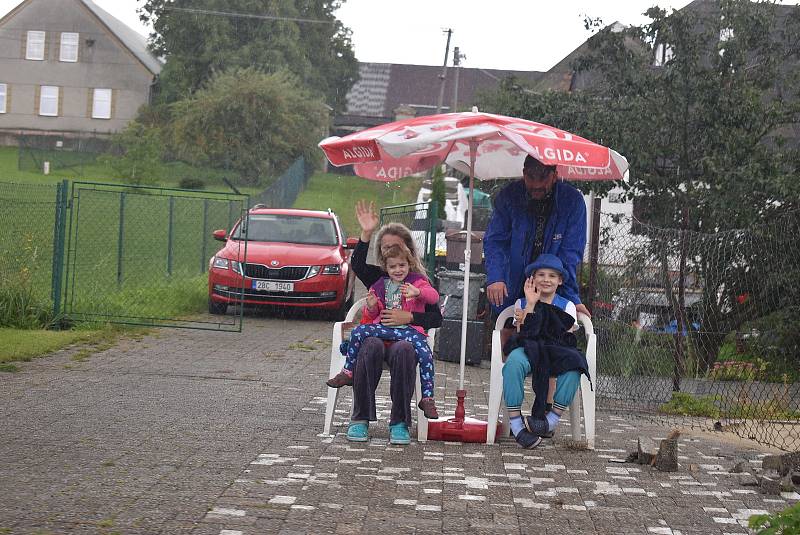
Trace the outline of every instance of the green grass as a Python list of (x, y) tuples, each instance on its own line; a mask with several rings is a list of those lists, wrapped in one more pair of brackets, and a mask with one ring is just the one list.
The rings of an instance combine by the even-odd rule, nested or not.
[(415, 177), (405, 178), (393, 183), (386, 183), (368, 180), (355, 176), (347, 176), (328, 173), (316, 173), (310, 178), (306, 188), (298, 197), (294, 205), (295, 208), (322, 210), (331, 209), (337, 214), (348, 236), (358, 236), (359, 228), (354, 212), (355, 202), (360, 199), (375, 202), (377, 208), (394, 205), (400, 205), (415, 202), (423, 179)]
[[(15, 368), (15, 366), (6, 363), (17, 361), (28, 361), (32, 359), (78, 343), (87, 344), (98, 344), (116, 339), (120, 331), (107, 327), (102, 329), (54, 331), (48, 330), (39, 330), (0, 328), (0, 364)], [(0, 366), (0, 371), (16, 371), (11, 369), (7, 370)]]
[[(116, 184), (125, 184), (124, 180), (118, 177), (113, 168), (107, 163), (97, 162), (78, 167), (67, 169), (55, 169), (48, 176), (39, 171), (31, 169), (27, 164), (23, 170), (18, 170), (18, 147), (0, 147), (0, 182), (20, 182), (32, 184), (55, 184), (65, 179), (77, 181), (86, 181)], [(231, 173), (219, 169), (195, 167), (182, 162), (170, 162), (162, 164), (156, 175), (157, 185), (168, 188), (178, 188), (180, 180), (184, 177), (194, 177), (202, 179), (205, 183), (205, 191), (214, 191), (231, 192), (230, 188), (222, 181), (223, 177), (231, 178)], [(242, 193), (252, 195), (260, 192), (267, 186), (236, 186)], [(264, 181), (271, 182), (271, 178)]]

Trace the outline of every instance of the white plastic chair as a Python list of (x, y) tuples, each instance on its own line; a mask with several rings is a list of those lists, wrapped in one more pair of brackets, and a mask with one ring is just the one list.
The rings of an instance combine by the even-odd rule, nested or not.
[[(344, 320), (334, 323), (331, 347), (331, 357), (329, 377), (333, 376), (341, 370), (345, 362), (345, 356), (340, 354), (339, 347), (343, 339), (343, 333), (347, 323), (352, 324), (356, 316), (361, 310), (365, 303), (366, 298), (361, 298), (354, 303), (347, 313)], [(325, 417), (323, 434), (330, 435), (333, 417), (340, 389), (329, 387)], [(422, 410), (417, 409), (417, 442), (426, 442), (428, 434), (428, 421)], [(415, 406), (419, 403), (422, 397), (421, 384), (418, 372), (417, 374), (415, 392)], [(428, 344), (433, 349), (437, 329), (429, 329), (428, 334)]]
[[(509, 436), (509, 416), (503, 400), (503, 384), (502, 369), (504, 364), (502, 358), (501, 331), (507, 319), (513, 317), (514, 308), (513, 305), (503, 310), (497, 319), (493, 333), (492, 344), (487, 439), (487, 445), (495, 442), (497, 425), (501, 403), (503, 407), (502, 436)], [(595, 446), (595, 392), (586, 376), (581, 375), (581, 384), (569, 408), (572, 434), (573, 440), (577, 441), (581, 440), (581, 404), (584, 411), (584, 425), (588, 449), (593, 450)], [(591, 319), (583, 314), (578, 314), (578, 322), (582, 325), (587, 337), (586, 357), (589, 373), (596, 385), (596, 340)]]

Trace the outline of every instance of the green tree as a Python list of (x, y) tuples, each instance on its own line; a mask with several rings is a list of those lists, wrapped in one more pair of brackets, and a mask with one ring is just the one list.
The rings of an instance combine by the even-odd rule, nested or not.
[(327, 121), (327, 112), (322, 102), (299, 85), (290, 73), (264, 74), (251, 68), (217, 74), (210, 80), (207, 87), (196, 92), (193, 96), (172, 104), (171, 143), (178, 156), (194, 164), (220, 167), (226, 165), (237, 171), (246, 183), (254, 185), (259, 183), (259, 178), (286, 169), (298, 156), (311, 156), (318, 141), (322, 138)]
[(101, 161), (110, 165), (119, 177), (131, 184), (140, 185), (149, 185), (157, 183), (159, 179), (159, 172), (164, 151), (164, 144), (161, 136), (161, 132), (156, 126), (148, 126), (138, 121), (131, 121), (124, 130), (112, 136), (112, 146), (119, 157), (112, 154), (101, 156)]
[[(638, 230), (650, 236), (647, 263), (662, 266), (665, 289), (677, 321), (686, 324), (679, 281), (670, 280), (667, 264), (677, 259), (679, 278), (693, 272), (702, 280), (703, 296), (698, 313), (703, 326), (695, 341), (697, 352), (706, 366), (713, 362), (725, 335), (748, 320), (800, 299), (796, 281), (800, 274), (797, 245), (784, 239), (778, 247), (779, 232), (797, 232), (800, 203), (800, 158), (796, 149), (798, 138), (788, 139), (800, 121), (797, 60), (800, 41), (800, 7), (742, 0), (693, 2), (681, 11), (647, 10), (650, 24), (621, 31), (602, 30), (590, 39), (589, 52), (574, 65), (589, 87), (570, 95), (532, 95), (521, 88), (505, 86), (493, 101), (530, 118), (567, 118), (557, 125), (613, 147), (628, 157), (631, 165), (630, 195), (635, 197), (648, 224)], [(683, 341), (679, 333), (676, 342), (676, 367), (681, 367)], [(742, 307), (737, 298), (749, 292), (751, 305)], [(656, 227), (686, 230), (661, 232)]]
[[(300, 83), (324, 96), (326, 103), (337, 111), (344, 108), (346, 94), (357, 78), (357, 65), (349, 32), (333, 14), (343, 1), (337, 0), (145, 0), (139, 11), (141, 20), (152, 23), (154, 30), (150, 40), (152, 50), (167, 59), (160, 76), (160, 101), (171, 102), (187, 97), (206, 84), (217, 71), (251, 67), (272, 74), (287, 69), (295, 74)], [(232, 15), (244, 14), (275, 17), (279, 20)], [(312, 20), (322, 22), (304, 22), (298, 19)]]

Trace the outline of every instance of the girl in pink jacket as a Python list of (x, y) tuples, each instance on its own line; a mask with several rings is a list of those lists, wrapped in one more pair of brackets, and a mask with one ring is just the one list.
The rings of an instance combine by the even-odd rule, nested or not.
[(424, 275), (424, 269), (419, 262), (404, 245), (395, 244), (381, 252), (380, 264), (388, 275), (381, 278), (370, 287), (362, 314), (361, 324), (352, 330), (349, 342), (343, 344), (342, 353), (347, 356), (343, 369), (335, 376), (327, 381), (327, 385), (334, 388), (352, 384), (352, 377), (361, 343), (365, 338), (376, 337), (388, 341), (404, 340), (413, 344), (419, 367), (422, 391), (422, 398), (418, 405), (428, 419), (437, 419), (438, 415), (433, 397), (434, 391), (434, 373), (433, 356), (427, 341), (427, 335), (423, 327), (412, 325), (389, 327), (381, 324), (381, 309), (400, 309), (412, 312), (424, 312), (426, 304), (436, 304), (440, 296)]

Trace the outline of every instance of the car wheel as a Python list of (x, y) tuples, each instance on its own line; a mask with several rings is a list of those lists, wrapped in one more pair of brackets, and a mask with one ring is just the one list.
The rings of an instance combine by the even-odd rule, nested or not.
[(209, 298), (208, 303), (208, 309), (210, 314), (218, 315), (222, 315), (226, 314), (228, 306), (227, 303), (219, 303)]

